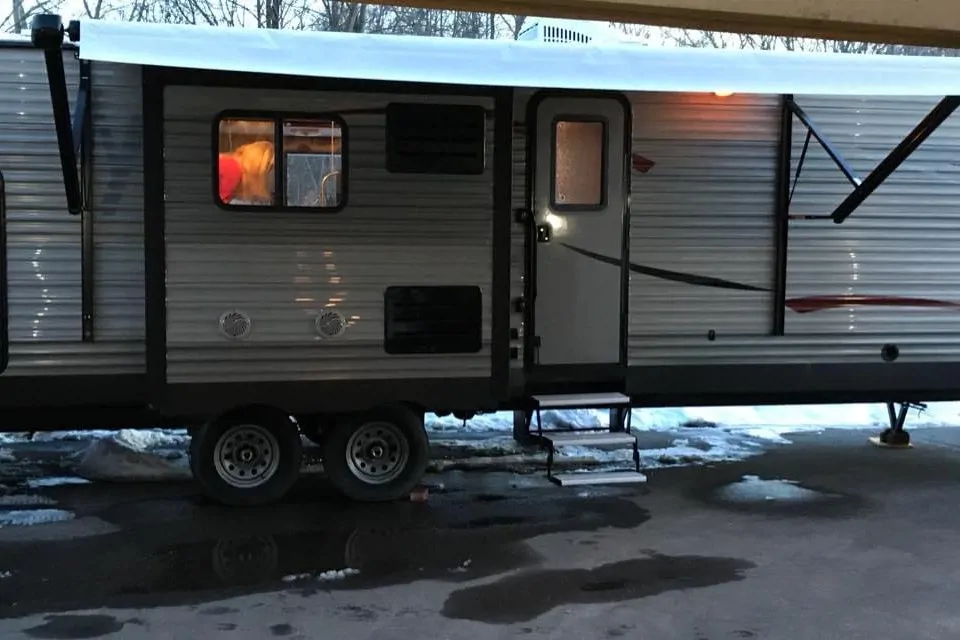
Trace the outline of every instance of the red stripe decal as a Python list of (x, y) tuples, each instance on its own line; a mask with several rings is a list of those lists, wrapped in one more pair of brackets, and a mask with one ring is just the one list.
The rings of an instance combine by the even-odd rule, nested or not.
[(655, 162), (637, 153), (632, 153), (632, 166), (634, 170), (645, 174), (655, 166)]
[(797, 313), (809, 313), (824, 310), (847, 307), (880, 306), (891, 307), (895, 306), (929, 308), (960, 308), (960, 303), (932, 299), (907, 297), (887, 296), (842, 295), (838, 296), (813, 296), (790, 299), (786, 301), (786, 306)]

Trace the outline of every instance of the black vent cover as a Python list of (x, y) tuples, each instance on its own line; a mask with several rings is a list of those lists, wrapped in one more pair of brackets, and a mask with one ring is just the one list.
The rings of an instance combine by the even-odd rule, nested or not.
[(390, 103), (386, 109), (386, 169), (392, 173), (472, 174), (482, 174), (485, 167), (485, 146), (486, 112), (482, 106), (405, 103)]
[(393, 286), (386, 289), (384, 296), (384, 331), (385, 351), (390, 354), (423, 354), (476, 353), (482, 349), (482, 298), (480, 288), (475, 286)]

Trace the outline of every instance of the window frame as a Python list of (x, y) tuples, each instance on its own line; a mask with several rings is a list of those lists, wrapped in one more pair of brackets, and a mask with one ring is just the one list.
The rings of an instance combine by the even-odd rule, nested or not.
[[(323, 213), (327, 214), (340, 212), (347, 206), (349, 195), (349, 154), (348, 150), (349, 134), (346, 122), (340, 114), (329, 112), (281, 111), (263, 110), (226, 109), (214, 114), (211, 130), (211, 194), (214, 203), (219, 209), (230, 212), (273, 212), (311, 214)], [(219, 194), (219, 175), (218, 166), (220, 150), (219, 137), (220, 124), (222, 120), (273, 120), (274, 128), (274, 144), (276, 149), (279, 141), (281, 162), (274, 162), (274, 174), (275, 194), (279, 194), (281, 202), (286, 199), (286, 172), (285, 151), (283, 147), (283, 123), (287, 120), (325, 120), (338, 124), (341, 132), (341, 160), (340, 177), (342, 185), (340, 200), (336, 206), (316, 207), (291, 206), (283, 204), (262, 205), (232, 204), (221, 202)]]
[[(549, 168), (550, 178), (549, 205), (552, 210), (560, 212), (593, 212), (605, 210), (608, 206), (609, 176), (609, 139), (610, 131), (609, 120), (604, 116), (579, 114), (558, 114), (551, 119), (550, 140)], [(602, 139), (600, 176), (601, 184), (601, 195), (600, 202), (596, 204), (568, 204), (556, 202), (557, 188), (557, 125), (561, 122), (569, 122), (593, 124), (600, 124), (602, 128)]]

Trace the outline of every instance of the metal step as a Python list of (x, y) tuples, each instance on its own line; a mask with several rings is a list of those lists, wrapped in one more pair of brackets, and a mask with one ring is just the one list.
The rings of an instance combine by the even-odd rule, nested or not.
[(613, 471), (611, 472), (585, 472), (553, 474), (551, 478), (554, 482), (561, 486), (603, 485), (608, 484), (635, 484), (647, 482), (646, 474), (634, 471)]
[(541, 409), (556, 408), (575, 408), (612, 407), (630, 404), (629, 396), (616, 392), (610, 393), (595, 393), (548, 395), (534, 395), (533, 399)]
[(613, 433), (607, 432), (575, 431), (555, 432), (543, 432), (542, 437), (557, 447), (564, 446), (586, 446), (590, 447), (613, 446), (632, 446), (636, 441), (636, 436), (630, 433), (620, 432)]

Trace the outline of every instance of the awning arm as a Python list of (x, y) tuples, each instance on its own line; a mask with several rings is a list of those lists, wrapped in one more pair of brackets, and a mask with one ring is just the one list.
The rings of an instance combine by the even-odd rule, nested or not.
[(898, 144), (835, 210), (831, 216), (835, 223), (840, 224), (895, 171), (960, 105), (960, 96), (948, 96), (943, 98), (905, 138)]
[[(809, 134), (815, 138), (851, 184), (855, 187), (859, 187), (862, 181), (856, 174), (849, 164), (832, 144), (819, 130), (803, 109), (798, 105), (792, 97), (787, 97), (785, 101), (786, 106), (801, 122), (808, 129), (808, 137), (807, 146), (805, 144), (804, 153), (809, 142)], [(799, 178), (799, 166), (798, 173), (797, 178)]]
[(43, 49), (47, 73), (68, 209), (71, 215), (79, 215), (84, 209), (77, 160), (84, 136), (85, 115), (89, 96), (89, 76), (82, 78), (77, 96), (75, 117), (71, 125), (70, 105), (63, 62), (63, 39), (65, 33), (73, 43), (79, 40), (79, 21), (70, 21), (68, 28), (63, 27), (60, 16), (53, 14), (37, 14), (31, 22), (31, 40), (35, 48)]

